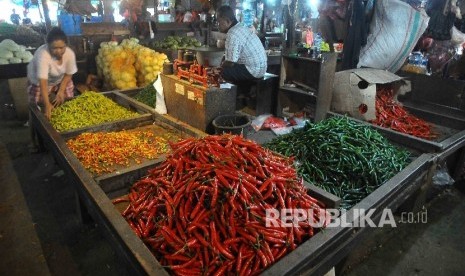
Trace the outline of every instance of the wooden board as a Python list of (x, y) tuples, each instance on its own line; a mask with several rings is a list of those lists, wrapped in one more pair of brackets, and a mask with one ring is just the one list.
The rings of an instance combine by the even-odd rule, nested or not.
[(0, 65), (0, 79), (23, 78), (22, 77), (27, 77), (27, 67), (28, 63), (21, 63), (17, 64), (10, 64)]
[(130, 33), (129, 29), (121, 24), (122, 23), (112, 22), (102, 22), (98, 23), (82, 23), (81, 26), (82, 31), (82, 35), (86, 36), (93, 35), (102, 35), (106, 34), (123, 35), (129, 35)]

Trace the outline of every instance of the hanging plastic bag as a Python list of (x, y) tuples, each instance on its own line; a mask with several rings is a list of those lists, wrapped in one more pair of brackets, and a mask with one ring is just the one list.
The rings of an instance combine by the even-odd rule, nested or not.
[(159, 72), (157, 79), (153, 85), (156, 91), (156, 102), (155, 111), (160, 114), (167, 114), (167, 110), (164, 98), (163, 87), (162, 82), (160, 77), (160, 73)]

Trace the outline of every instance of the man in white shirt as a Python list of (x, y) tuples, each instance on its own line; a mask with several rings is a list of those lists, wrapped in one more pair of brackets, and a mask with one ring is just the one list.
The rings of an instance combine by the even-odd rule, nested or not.
[(231, 7), (227, 6), (223, 6), (218, 9), (217, 18), (220, 32), (226, 33), (225, 50), (225, 59), (222, 65), (222, 75), (223, 79), (237, 85), (246, 84), (254, 80), (262, 78), (266, 72), (267, 64), (267, 56), (264, 48), (258, 36), (248, 28), (239, 24)]

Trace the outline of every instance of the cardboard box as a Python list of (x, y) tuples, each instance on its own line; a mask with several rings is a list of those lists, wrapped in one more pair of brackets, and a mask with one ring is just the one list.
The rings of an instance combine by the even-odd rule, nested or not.
[(401, 77), (384, 70), (367, 68), (361, 69), (354, 69), (337, 72), (335, 73), (334, 88), (331, 106), (331, 110), (335, 112), (345, 114), (358, 119), (367, 121), (376, 119), (376, 92), (378, 84), (384, 84), (393, 83), (398, 94), (402, 94), (410, 90), (408, 81), (406, 81)]

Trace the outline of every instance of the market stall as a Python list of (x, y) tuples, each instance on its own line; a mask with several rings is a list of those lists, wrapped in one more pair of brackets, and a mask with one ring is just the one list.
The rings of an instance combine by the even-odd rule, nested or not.
[[(97, 222), (105, 227), (106, 236), (111, 239), (113, 244), (117, 250), (130, 265), (131, 271), (150, 274), (157, 273), (167, 273), (158, 262), (141, 241), (124, 221), (121, 216), (111, 202), (112, 197), (104, 192), (103, 189), (82, 166), (67, 146), (63, 138), (37, 110), (33, 110), (33, 115), (34, 121), (43, 137), (46, 144), (54, 154), (60, 164), (73, 180), (76, 189), (90, 213)], [(315, 197), (327, 202), (328, 206), (336, 206), (337, 202), (337, 198), (318, 189), (311, 188), (312, 193)], [(122, 183), (126, 185), (120, 189), (127, 189), (130, 182), (125, 182), (133, 179), (137, 179), (137, 171), (127, 172), (133, 176), (125, 179)], [(109, 183), (115, 183), (115, 179), (112, 179)]]
[[(162, 267), (149, 250), (136, 235), (134, 231), (122, 218), (117, 209), (111, 202), (116, 196), (125, 195), (129, 187), (143, 175), (142, 171), (147, 172), (147, 168), (133, 167), (127, 170), (123, 170), (116, 174), (95, 178), (88, 170), (84, 169), (82, 164), (70, 149), (66, 141), (79, 134), (65, 135), (56, 131), (37, 109), (32, 109), (34, 122), (46, 145), (52, 152), (59, 163), (71, 178), (82, 202), (96, 222), (104, 226), (106, 237), (110, 239), (116, 250), (128, 264), (131, 271), (142, 273), (167, 273), (166, 269)], [(313, 237), (274, 265), (264, 273), (278, 274), (311, 271), (325, 272), (340, 261), (349, 248), (356, 242), (355, 237), (361, 237), (363, 232), (369, 231), (368, 227), (356, 230), (357, 235), (353, 235), (354, 228), (336, 228), (319, 232)], [(355, 207), (371, 207), (381, 210), (385, 207), (390, 207), (394, 208), (402, 203), (403, 199), (412, 193), (430, 179), (430, 170), (433, 164), (432, 155), (421, 155), (417, 153), (410, 164), (366, 198), (361, 200)], [(339, 200), (331, 194), (308, 185), (310, 194), (322, 201), (329, 207), (336, 207)], [(90, 131), (121, 129), (120, 123), (109, 123), (86, 130)], [(157, 164), (169, 164), (170, 160), (168, 155), (168, 159), (157, 160), (147, 167), (157, 166)], [(159, 115), (154, 117), (155, 121), (165, 118), (169, 117)], [(128, 102), (122, 98), (117, 101), (128, 106)], [(254, 168), (260, 170), (259, 164), (254, 164)], [(326, 262), (321, 262), (322, 257)], [(381, 214), (377, 212), (376, 217)], [(350, 214), (349, 221), (352, 219)]]

